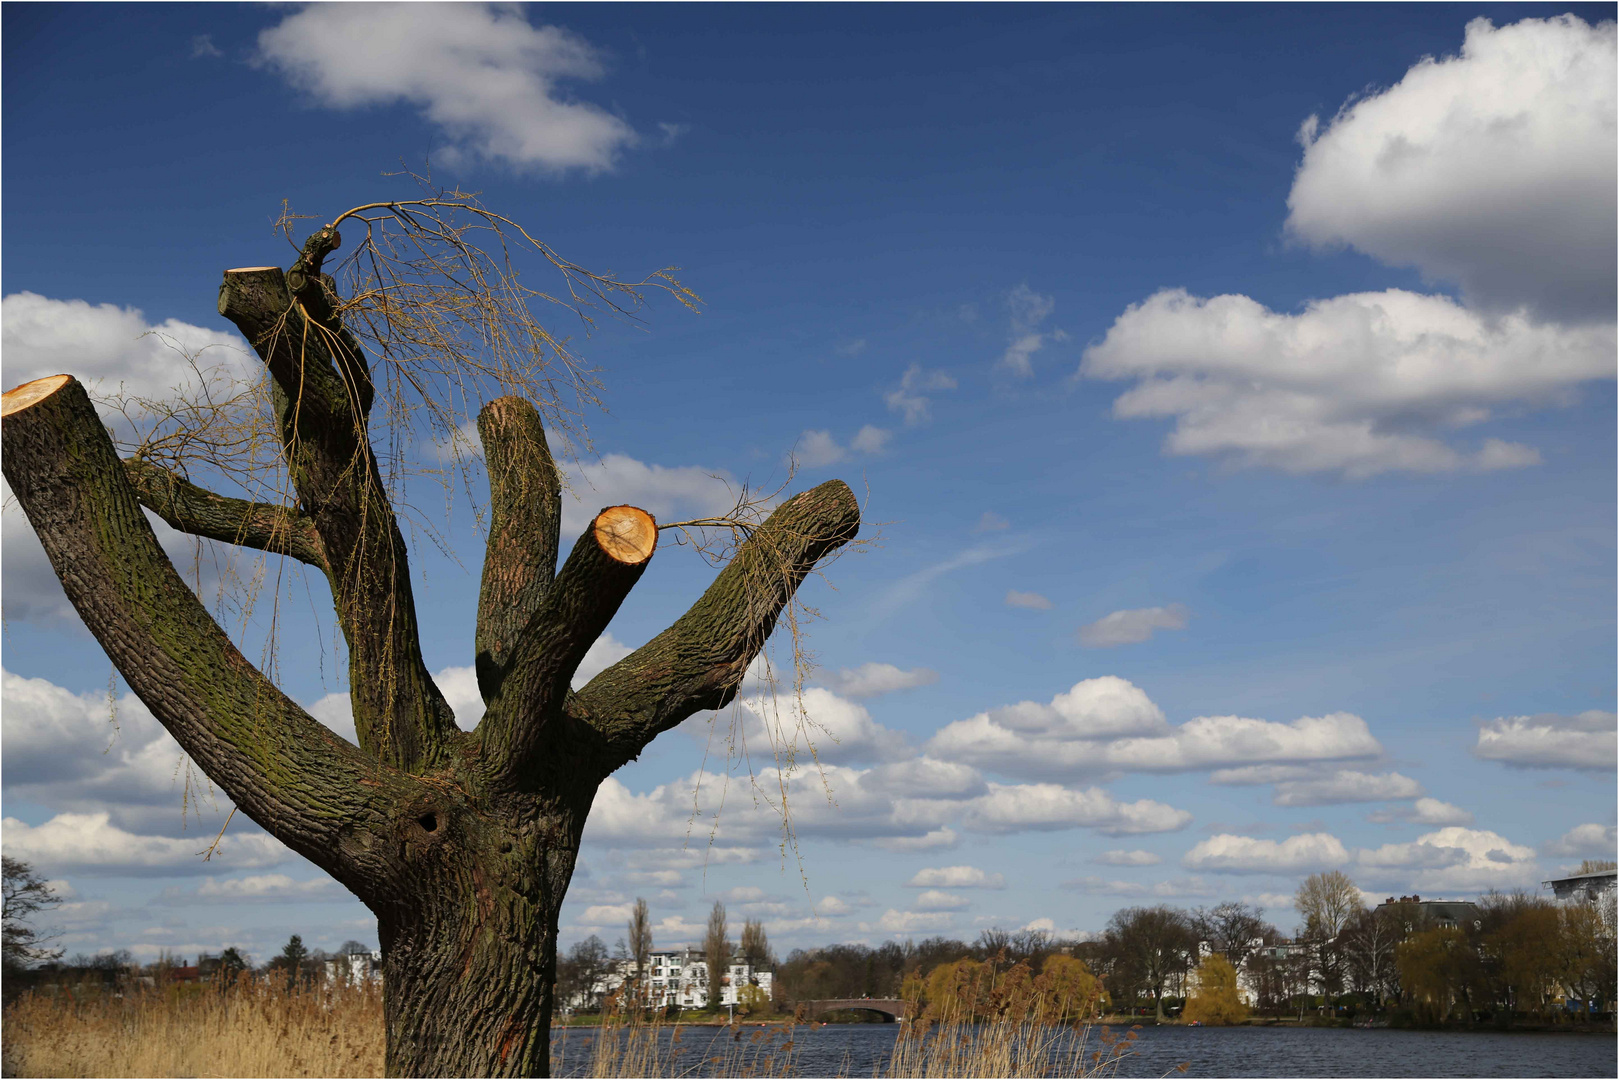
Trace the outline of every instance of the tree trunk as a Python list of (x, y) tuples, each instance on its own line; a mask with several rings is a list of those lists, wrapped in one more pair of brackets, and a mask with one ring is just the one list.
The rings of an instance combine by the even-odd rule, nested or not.
[(435, 809), (432, 833), (418, 820), (424, 877), (417, 894), (377, 908), (381, 944), (385, 954), (385, 1004), (389, 1076), (545, 1076), (549, 1068), (549, 1029), (554, 1003), (558, 915), (574, 865), (590, 793), (579, 790), (576, 805), (547, 811), (534, 801), (523, 828), (466, 826), (459, 810)]
[[(268, 368), (297, 507), (271, 506), (218, 496), (147, 462), (121, 462), (83, 387), (68, 375), (38, 380), (3, 395), (3, 469), (78, 613), (137, 695), (198, 765), (253, 821), (346, 886), (377, 915), (383, 954), (388, 1073), (412, 1076), (547, 1076), (558, 920), (589, 809), (601, 781), (688, 715), (727, 704), (804, 576), (859, 529), (859, 508), (846, 485), (835, 480), (781, 503), (684, 617), (574, 694), (569, 680), (655, 553), (657, 525), (633, 506), (602, 510), (558, 569), (558, 481), (533, 405), (515, 397), (490, 402), (480, 418), (495, 511), (473, 650), (486, 714), (474, 732), (461, 732), (422, 660), (405, 545), (379, 479), (366, 430), (373, 391), (363, 355), (341, 323), (320, 259), (339, 243), (329, 226), (314, 235), (288, 275), (272, 267), (227, 272), (219, 307), (245, 334)], [(348, 648), (358, 748), (319, 724), (250, 664), (173, 569), (153, 533), (142, 506), (180, 530), (302, 560), (326, 576)]]

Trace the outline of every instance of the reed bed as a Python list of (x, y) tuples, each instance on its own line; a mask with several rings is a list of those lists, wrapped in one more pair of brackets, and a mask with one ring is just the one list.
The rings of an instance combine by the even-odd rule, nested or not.
[[(226, 990), (198, 985), (114, 990), (93, 984), (24, 994), (4, 1009), (5, 1073), (21, 1077), (370, 1077), (384, 1073), (382, 994), (376, 986), (297, 991), (246, 980)], [(989, 1016), (948, 1012), (899, 1027), (892, 1052), (872, 1075), (884, 1077), (1111, 1077), (1137, 1037), (1058, 1018), (1037, 1005)], [(688, 1026), (629, 1014), (608, 1015), (599, 1027), (552, 1029), (552, 1075), (588, 1078), (639, 1077), (767, 1078), (801, 1075), (795, 1024)], [(847, 1059), (840, 1069), (815, 1068), (815, 1074), (857, 1075)]]
[(1027, 1017), (1003, 1017), (985, 1020), (954, 1019), (934, 1024), (924, 1021), (902, 1030), (883, 1076), (895, 1078), (1044, 1077), (1114, 1077), (1122, 1061), (1132, 1053), (1137, 1031), (1132, 1029), (1119, 1036), (1108, 1028), (1033, 1021)]
[(690, 1026), (654, 1019), (620, 1015), (607, 1018), (598, 1028), (553, 1028), (551, 1058), (553, 1076), (591, 1078), (666, 1077), (766, 1078), (798, 1076), (793, 1024), (787, 1023), (758, 1025)]
[(384, 1023), (380, 989), (374, 986), (301, 991), (247, 980), (225, 989), (197, 984), (113, 989), (91, 984), (25, 993), (4, 1008), (3, 1029), (6, 1072), (22, 1077), (375, 1077), (384, 1069)]

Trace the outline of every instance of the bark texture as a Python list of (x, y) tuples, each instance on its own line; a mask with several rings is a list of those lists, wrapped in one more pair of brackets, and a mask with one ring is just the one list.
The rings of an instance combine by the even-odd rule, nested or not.
[[(649, 514), (632, 507), (608, 507), (588, 527), (558, 570), (560, 486), (538, 411), (517, 397), (493, 400), (480, 415), (493, 507), (474, 647), (486, 712), (476, 731), (460, 732), (422, 660), (406, 550), (366, 435), (373, 390), (364, 355), (340, 320), (335, 290), (319, 266), (341, 240), (330, 227), (314, 234), (293, 267), (227, 270), (218, 308), (239, 327), (267, 366), (296, 509), (222, 497), (146, 461), (121, 461), (82, 386), (68, 376), (40, 380), (5, 394), (1, 427), (5, 474), (81, 617), (136, 693), (199, 766), (257, 823), (348, 887), (376, 914), (384, 953), (388, 1072), (392, 1075), (546, 1076), (559, 913), (572, 874), (585, 821), (600, 782), (682, 718), (727, 703), (805, 574), (858, 530), (858, 506), (846, 485), (832, 481), (781, 504), (687, 613), (653, 640), (572, 694), (569, 679), (652, 559), (658, 528)], [(357, 747), (314, 720), (250, 664), (168, 563), (142, 507), (184, 532), (297, 558), (325, 573), (348, 648)]]

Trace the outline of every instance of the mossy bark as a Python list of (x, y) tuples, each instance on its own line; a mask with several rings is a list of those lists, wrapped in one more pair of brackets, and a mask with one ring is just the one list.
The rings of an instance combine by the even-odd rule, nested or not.
[[(254, 821), (347, 887), (377, 915), (383, 948), (388, 1073), (394, 1075), (517, 1076), (547, 1074), (558, 915), (573, 872), (585, 819), (601, 781), (686, 716), (727, 703), (805, 574), (858, 530), (859, 509), (847, 486), (835, 480), (787, 501), (750, 538), (699, 601), (668, 630), (573, 694), (569, 679), (651, 559), (656, 523), (633, 507), (606, 509), (556, 570), (560, 490), (537, 411), (517, 398), (486, 405), (478, 425), (488, 453), (495, 512), (474, 646), (487, 713), (474, 732), (460, 732), (422, 660), (406, 550), (366, 437), (372, 391), (363, 356), (339, 319), (331, 279), (320, 274), (320, 259), (340, 242), (329, 228), (316, 234), (287, 275), (271, 267), (227, 272), (219, 309), (240, 327), (269, 369), (297, 507), (291, 510), (224, 498), (143, 462), (121, 462), (83, 387), (70, 378), (44, 379), (4, 395), (3, 469), (77, 611), (134, 691), (200, 767)], [(249, 663), (168, 562), (141, 507), (185, 532), (297, 557), (325, 572), (348, 646), (358, 748), (320, 725)]]

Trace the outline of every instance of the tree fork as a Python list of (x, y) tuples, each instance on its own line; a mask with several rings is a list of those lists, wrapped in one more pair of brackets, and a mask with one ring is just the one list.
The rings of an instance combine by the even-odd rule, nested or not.
[(480, 728), (485, 753), (497, 773), (514, 778), (528, 772), (542, 744), (549, 722), (566, 694), (569, 680), (642, 574), (656, 549), (658, 531), (654, 517), (640, 508), (624, 505), (603, 509), (576, 542), (575, 547), (522, 632)]

